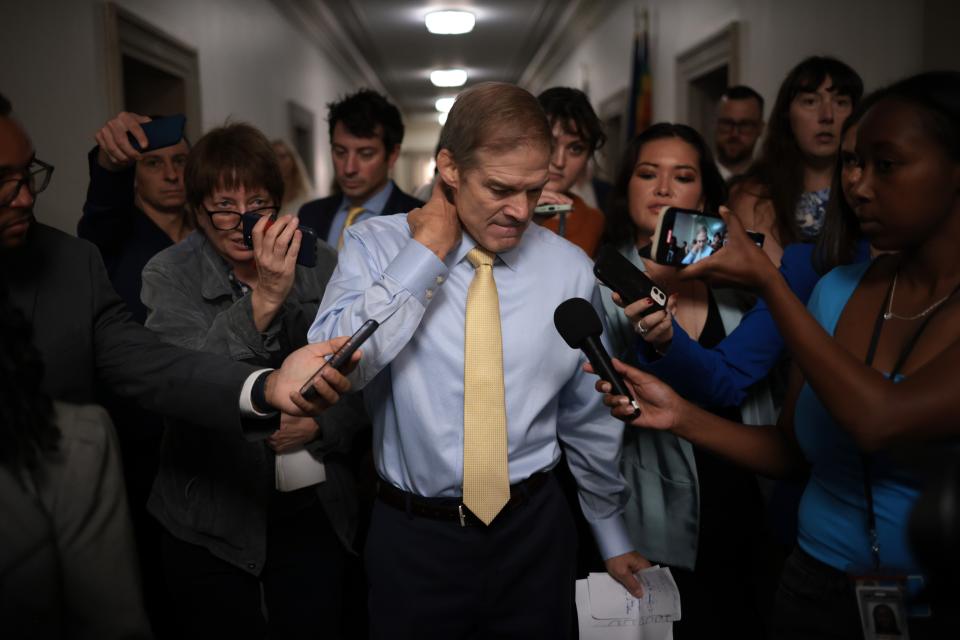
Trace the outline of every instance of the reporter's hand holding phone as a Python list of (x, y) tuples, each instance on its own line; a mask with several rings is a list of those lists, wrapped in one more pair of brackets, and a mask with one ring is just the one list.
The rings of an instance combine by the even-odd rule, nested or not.
[(726, 245), (722, 250), (685, 268), (678, 276), (683, 280), (700, 279), (713, 286), (732, 286), (759, 291), (772, 279), (780, 277), (777, 267), (764, 252), (747, 233), (738, 217), (725, 207), (720, 207), (720, 215), (727, 227)]
[(297, 229), (298, 219), (294, 216), (284, 216), (274, 220), (271, 216), (262, 216), (252, 231), (254, 258), (257, 266), (258, 278), (254, 286), (251, 300), (255, 325), (260, 332), (265, 331), (279, 311), (292, 289), (296, 273), (296, 262), (303, 234)]
[[(660, 354), (665, 354), (672, 340), (673, 334), (673, 317), (677, 310), (678, 294), (672, 294), (668, 297), (666, 309), (660, 309), (652, 298), (643, 298), (625, 306), (617, 293), (613, 291), (612, 296), (613, 301), (624, 310), (625, 314), (636, 332), (644, 341), (648, 343)], [(649, 312), (650, 307), (657, 307), (657, 311)]]
[(266, 381), (265, 394), (268, 404), (279, 411), (296, 416), (315, 416), (338, 401), (341, 395), (349, 391), (351, 385), (346, 376), (355, 368), (361, 357), (361, 351), (355, 352), (346, 366), (342, 368), (342, 372), (332, 367), (324, 367), (320, 374), (312, 379), (313, 386), (317, 393), (314, 399), (308, 400), (300, 394), (300, 389), (304, 382), (316, 373), (327, 360), (328, 356), (333, 355), (348, 339), (347, 335), (323, 342), (305, 345), (286, 357), (281, 368), (270, 373)]
[(115, 117), (108, 121), (94, 136), (99, 147), (98, 156), (98, 164), (109, 171), (120, 171), (130, 166), (142, 155), (130, 142), (128, 134), (132, 135), (139, 143), (141, 148), (147, 148), (149, 143), (147, 136), (141, 125), (151, 121), (150, 117), (128, 112), (121, 112)]

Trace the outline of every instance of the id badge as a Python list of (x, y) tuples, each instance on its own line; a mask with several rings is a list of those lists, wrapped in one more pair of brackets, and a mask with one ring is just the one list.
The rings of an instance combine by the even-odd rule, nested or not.
[(859, 610), (864, 640), (908, 640), (909, 636), (905, 598), (906, 578), (885, 577), (881, 578), (872, 576), (855, 578), (855, 592)]

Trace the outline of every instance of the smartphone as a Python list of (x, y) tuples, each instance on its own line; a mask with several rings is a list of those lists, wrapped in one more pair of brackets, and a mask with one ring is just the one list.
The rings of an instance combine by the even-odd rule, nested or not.
[(373, 319), (369, 319), (323, 364), (300, 389), (300, 394), (309, 401), (314, 399), (319, 395), (312, 384), (326, 367), (332, 367), (342, 372), (344, 367), (350, 360), (353, 354), (375, 331), (379, 327), (379, 323)]
[[(307, 267), (314, 267), (316, 264), (316, 241), (317, 237), (316, 233), (312, 228), (301, 225), (297, 227), (302, 233), (302, 238), (300, 247), (297, 258), (297, 264)], [(242, 222), (243, 238), (245, 245), (249, 248), (253, 248), (253, 240), (252, 236), (253, 228), (262, 216), (260, 214), (252, 213), (245, 213), (242, 217)], [(275, 213), (268, 222), (266, 228), (268, 229), (276, 219)]]
[(640, 299), (649, 297), (653, 300), (654, 304), (643, 312), (644, 316), (659, 310), (665, 310), (668, 294), (612, 246), (606, 245), (599, 250), (594, 267), (594, 273), (598, 279), (612, 290), (618, 293), (625, 304), (630, 304)]
[[(652, 240), (651, 257), (659, 264), (681, 267), (696, 263), (722, 249), (726, 244), (727, 232), (726, 225), (722, 218), (694, 210), (671, 207), (665, 207), (661, 212)], [(748, 235), (761, 249), (765, 238), (762, 233), (747, 231)]]
[(547, 204), (539, 205), (534, 208), (534, 215), (550, 216), (563, 212), (568, 212), (572, 210), (572, 204), (567, 203), (565, 204)]
[(182, 139), (186, 121), (186, 117), (181, 114), (158, 118), (140, 125), (148, 139), (148, 146), (142, 149), (133, 135), (128, 133), (128, 137), (133, 147), (138, 151), (145, 152), (174, 145)]

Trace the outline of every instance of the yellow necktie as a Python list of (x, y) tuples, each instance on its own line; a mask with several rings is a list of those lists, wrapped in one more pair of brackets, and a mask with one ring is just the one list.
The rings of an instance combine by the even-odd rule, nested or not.
[(337, 246), (338, 250), (342, 248), (344, 240), (344, 234), (347, 228), (351, 226), (356, 220), (359, 215), (365, 210), (364, 207), (352, 207), (348, 209), (347, 216), (339, 237)]
[(498, 296), (493, 273), (494, 255), (478, 247), (468, 252), (467, 257), (476, 270), (467, 294), (465, 332), (464, 399), (464, 460), (463, 503), (488, 526), (510, 499), (507, 440), (507, 424), (505, 407), (501, 329)]

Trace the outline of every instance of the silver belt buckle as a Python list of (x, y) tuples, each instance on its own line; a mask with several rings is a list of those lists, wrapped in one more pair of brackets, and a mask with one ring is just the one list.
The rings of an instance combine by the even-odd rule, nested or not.
[(466, 519), (464, 511), (464, 507), (463, 504), (458, 504), (458, 510), (459, 518), (461, 527), (466, 527)]

